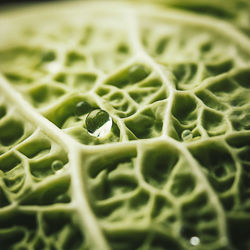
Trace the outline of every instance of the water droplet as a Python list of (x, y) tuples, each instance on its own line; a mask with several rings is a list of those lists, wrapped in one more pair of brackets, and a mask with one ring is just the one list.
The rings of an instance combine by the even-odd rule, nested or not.
[(188, 130), (184, 130), (181, 135), (182, 139), (185, 141), (191, 140), (193, 137), (192, 131)]
[(108, 113), (105, 111), (100, 109), (96, 109), (96, 110), (91, 111), (86, 118), (85, 122), (87, 130), (91, 136), (99, 137), (103, 137), (107, 135), (110, 131), (112, 126), (112, 120)]
[(136, 65), (135, 65), (131, 67), (130, 68), (128, 73), (128, 77), (131, 83), (132, 82), (137, 82), (142, 80), (147, 77), (150, 73), (149, 69), (147, 68), (143, 65), (138, 64)]
[(62, 161), (60, 160), (55, 160), (53, 161), (51, 166), (53, 171), (55, 172), (61, 169), (63, 166), (64, 165)]
[(90, 104), (85, 101), (81, 101), (77, 103), (75, 107), (75, 114), (76, 116), (80, 116), (85, 114), (91, 111), (92, 108), (91, 108)]
[(194, 236), (190, 238), (190, 244), (194, 246), (197, 246), (200, 242), (200, 238), (196, 236)]

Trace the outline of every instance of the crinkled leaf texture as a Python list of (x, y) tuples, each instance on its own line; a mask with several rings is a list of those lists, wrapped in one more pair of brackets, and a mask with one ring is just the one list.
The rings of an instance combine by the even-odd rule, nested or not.
[[(29, 7), (1, 12), (0, 21), (0, 248), (4, 250), (39, 249), (139, 250), (180, 249), (220, 250), (225, 249), (250, 249), (250, 61), (250, 40), (232, 23), (217, 19), (212, 16), (147, 4), (115, 2), (68, 2)], [(102, 137), (96, 137), (88, 133), (85, 121), (90, 109), (101, 109), (107, 112), (112, 120), (112, 127), (109, 133)], [(80, 101), (88, 108), (87, 112), (82, 111)]]

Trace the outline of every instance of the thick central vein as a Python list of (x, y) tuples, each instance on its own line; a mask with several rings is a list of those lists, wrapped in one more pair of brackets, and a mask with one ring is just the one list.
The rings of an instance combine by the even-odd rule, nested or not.
[(82, 224), (82, 229), (87, 229), (93, 245), (93, 249), (99, 249), (108, 250), (109, 248), (99, 227), (96, 218), (92, 212), (87, 199), (87, 195), (83, 188), (84, 184), (82, 182), (80, 171), (81, 163), (79, 162), (80, 148), (79, 144), (75, 141), (69, 136), (64, 133), (53, 124), (41, 115), (22, 98), (21, 94), (15, 91), (1, 75), (0, 77), (0, 90), (4, 95), (17, 109), (23, 116), (27, 120), (39, 128), (53, 140), (63, 147), (68, 153), (70, 168), (70, 173), (72, 178), (73, 194), (73, 203), (75, 203), (76, 207), (81, 218)]

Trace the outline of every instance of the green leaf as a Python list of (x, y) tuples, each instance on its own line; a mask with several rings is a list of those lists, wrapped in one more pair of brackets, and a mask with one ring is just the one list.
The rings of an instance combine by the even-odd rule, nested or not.
[(197, 249), (201, 250), (238, 249), (250, 249), (250, 103), (250, 75), (249, 4), (247, 0), (202, 0), (180, 0), (138, 1), (86, 2), (64, 1), (16, 8), (2, 9), (0, 17), (0, 248), (6, 250), (34, 249), (75, 250), (96, 250)]

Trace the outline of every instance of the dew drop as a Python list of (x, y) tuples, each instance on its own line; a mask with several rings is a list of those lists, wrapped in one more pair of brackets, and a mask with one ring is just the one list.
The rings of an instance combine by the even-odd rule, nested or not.
[(99, 137), (103, 137), (107, 135), (110, 131), (112, 126), (112, 120), (108, 113), (105, 111), (100, 109), (96, 109), (92, 111), (91, 111), (86, 118), (85, 123), (87, 129), (89, 134), (92, 136)]
[(196, 245), (200, 244), (200, 238), (196, 236), (194, 236), (190, 238), (190, 244), (194, 246), (198, 246)]
[(192, 131), (188, 130), (184, 130), (181, 135), (181, 136), (183, 140), (183, 141), (187, 141), (192, 139), (193, 137)]
[(75, 107), (75, 114), (76, 116), (80, 116), (85, 114), (91, 111), (92, 108), (91, 107), (89, 103), (85, 101), (81, 101), (77, 103)]
[(129, 68), (128, 77), (130, 81), (131, 82), (136, 83), (134, 82), (138, 82), (142, 80), (147, 77), (150, 73), (149, 69), (144, 66), (144, 65), (137, 64)]
[(53, 171), (55, 172), (61, 169), (63, 166), (64, 165), (62, 161), (60, 160), (55, 160), (53, 161), (51, 166)]

